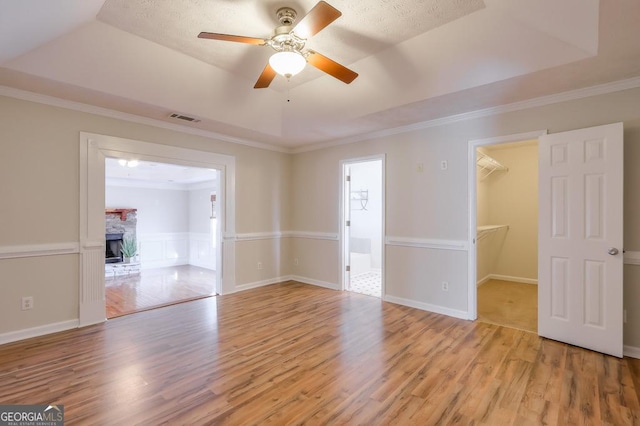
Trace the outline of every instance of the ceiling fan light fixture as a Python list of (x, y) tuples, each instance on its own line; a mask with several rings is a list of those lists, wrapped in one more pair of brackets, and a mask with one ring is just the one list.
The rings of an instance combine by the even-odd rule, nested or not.
[(269, 63), (275, 72), (287, 78), (296, 75), (304, 69), (307, 61), (302, 54), (294, 51), (281, 51), (272, 55), (269, 60)]
[(125, 167), (133, 168), (138, 166), (140, 161), (134, 160), (119, 159), (118, 162), (120, 166)]

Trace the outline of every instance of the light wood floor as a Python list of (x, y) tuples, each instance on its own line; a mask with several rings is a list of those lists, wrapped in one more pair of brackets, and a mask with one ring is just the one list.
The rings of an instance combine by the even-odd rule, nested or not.
[(478, 320), (485, 322), (537, 333), (537, 311), (538, 303), (537, 285), (520, 283), (498, 280), (490, 280), (478, 287), (477, 297), (478, 305)]
[(618, 359), (545, 339), (531, 333), (479, 322), (470, 322), (384, 302), (372, 297), (289, 282), (120, 317), (99, 325), (0, 346), (0, 401), (5, 404), (50, 403), (64, 404), (67, 425), (153, 425), (358, 424), (366, 425), (397, 424), (579, 425), (594, 424), (627, 425), (640, 424), (640, 361), (629, 359)]
[(215, 272), (207, 269), (188, 265), (145, 270), (137, 274), (105, 278), (105, 291), (107, 318), (112, 318), (133, 313), (210, 296), (215, 294), (215, 284), (216, 276)]

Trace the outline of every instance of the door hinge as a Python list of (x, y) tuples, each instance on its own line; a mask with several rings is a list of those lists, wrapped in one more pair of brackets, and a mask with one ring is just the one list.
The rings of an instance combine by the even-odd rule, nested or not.
[(351, 178), (348, 174), (346, 177), (346, 181), (349, 182), (351, 181)]
[(347, 265), (346, 268), (346, 272), (350, 272), (350, 265)]
[(348, 228), (351, 224), (350, 225), (350, 220), (348, 220), (346, 221), (346, 225)]

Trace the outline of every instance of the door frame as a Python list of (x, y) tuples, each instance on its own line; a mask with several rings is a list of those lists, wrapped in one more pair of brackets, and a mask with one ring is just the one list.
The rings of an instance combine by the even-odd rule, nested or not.
[(220, 179), (217, 188), (219, 195), (219, 214), (218, 246), (216, 250), (216, 294), (223, 294), (235, 292), (235, 157), (221, 154), (91, 133), (80, 132), (80, 174), (79, 233), (80, 241), (79, 284), (79, 323), (81, 327), (106, 321), (105, 296), (104, 247), (105, 171), (105, 157), (129, 159), (133, 158), (146, 161), (160, 162), (219, 170)]
[(481, 139), (470, 140), (468, 144), (468, 213), (469, 220), (468, 230), (468, 320), (477, 320), (477, 249), (476, 245), (477, 223), (477, 170), (476, 166), (477, 148), (483, 146), (517, 142), (536, 139), (548, 133), (547, 129), (535, 131)]
[(386, 154), (378, 154), (374, 155), (340, 160), (340, 164), (339, 201), (339, 218), (340, 222), (339, 226), (340, 254), (340, 289), (345, 292), (349, 277), (346, 270), (348, 251), (348, 242), (345, 237), (347, 235), (346, 218), (345, 191), (347, 171), (348, 166), (359, 163), (375, 161), (381, 161), (381, 197), (382, 195), (381, 217), (381, 299), (385, 301), (385, 272), (386, 230), (385, 224), (386, 202)]

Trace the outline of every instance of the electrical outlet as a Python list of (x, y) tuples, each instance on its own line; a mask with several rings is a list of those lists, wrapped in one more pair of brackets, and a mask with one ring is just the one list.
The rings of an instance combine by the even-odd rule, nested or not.
[(29, 310), (33, 309), (34, 303), (33, 297), (29, 296), (27, 297), (22, 297), (21, 302), (21, 309), (24, 310)]
[(298, 258), (294, 258), (294, 266), (298, 266), (299, 264), (299, 260)]
[(262, 262), (258, 262), (257, 264), (257, 268), (258, 270), (262, 270), (263, 268)]
[(442, 160), (440, 164), (441, 171), (442, 170), (447, 170), (448, 168), (448, 162), (446, 160)]
[(449, 283), (445, 281), (443, 281), (442, 284), (442, 291), (446, 291), (445, 292), (449, 290)]

